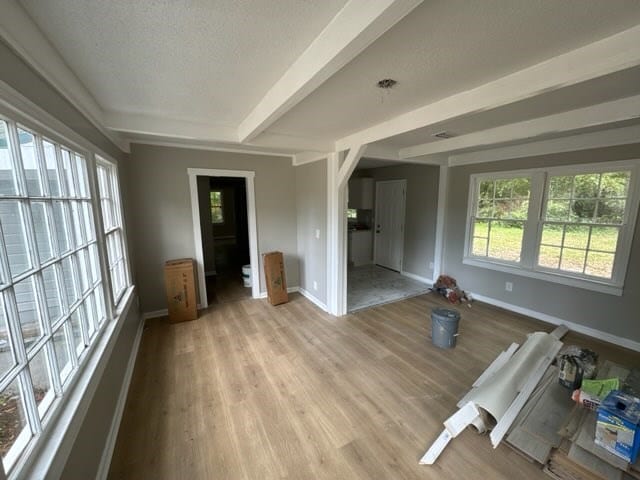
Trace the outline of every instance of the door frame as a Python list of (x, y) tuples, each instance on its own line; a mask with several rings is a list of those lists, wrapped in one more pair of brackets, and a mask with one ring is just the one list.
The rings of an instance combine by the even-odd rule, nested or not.
[[(403, 194), (401, 202), (402, 220), (400, 251), (400, 267), (399, 272), (403, 272), (404, 256), (405, 227), (406, 213), (406, 203), (407, 181), (406, 179), (397, 179), (393, 180), (384, 180), (376, 181), (374, 208), (374, 238), (373, 259), (374, 265), (377, 265), (376, 261), (377, 251), (377, 235), (376, 231), (377, 227), (378, 203), (378, 189), (380, 184), (391, 183), (400, 183), (403, 188)], [(388, 268), (387, 266), (382, 268)]]
[(195, 253), (199, 286), (200, 308), (208, 308), (204, 264), (204, 256), (202, 242), (202, 235), (200, 223), (200, 213), (197, 184), (197, 176), (218, 177), (236, 177), (245, 179), (245, 183), (247, 202), (247, 216), (249, 236), (249, 244), (252, 281), (252, 298), (260, 298), (259, 283), (259, 263), (257, 236), (257, 224), (255, 200), (255, 172), (235, 170), (188, 168), (187, 171), (189, 179)]

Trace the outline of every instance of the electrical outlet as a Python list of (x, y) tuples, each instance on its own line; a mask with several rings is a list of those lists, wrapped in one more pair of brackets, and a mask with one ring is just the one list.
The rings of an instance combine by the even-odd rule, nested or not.
[(318, 286), (317, 281), (313, 281), (313, 288), (316, 292), (318, 290)]
[(508, 292), (512, 292), (513, 288), (513, 283), (511, 282), (506, 282), (505, 285), (505, 290)]
[(434, 264), (433, 262), (429, 262), (429, 269), (432, 270), (434, 269)]
[(321, 230), (317, 229), (315, 231), (315, 237), (316, 239), (320, 239), (320, 231)]

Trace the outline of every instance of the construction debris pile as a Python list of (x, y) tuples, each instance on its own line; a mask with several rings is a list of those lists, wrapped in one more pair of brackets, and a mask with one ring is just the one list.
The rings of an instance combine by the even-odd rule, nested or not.
[(640, 467), (638, 459), (640, 442), (640, 371), (625, 368), (608, 361), (599, 363), (595, 352), (574, 347), (563, 347), (561, 340), (568, 330), (563, 325), (551, 333), (537, 332), (530, 334), (524, 345), (513, 344), (498, 356), (476, 381), (469, 392), (457, 404), (459, 410), (443, 423), (446, 427), (419, 462), (428, 466), (434, 463), (450, 441), (470, 426), (480, 433), (488, 432), (494, 449), (503, 442), (532, 462), (538, 463), (546, 474), (558, 480), (585, 480), (604, 479), (609, 480), (640, 479)]
[(430, 290), (440, 294), (446, 298), (452, 303), (467, 303), (470, 307), (473, 300), (470, 295), (463, 290), (459, 288), (455, 279), (447, 275), (440, 275), (436, 282)]

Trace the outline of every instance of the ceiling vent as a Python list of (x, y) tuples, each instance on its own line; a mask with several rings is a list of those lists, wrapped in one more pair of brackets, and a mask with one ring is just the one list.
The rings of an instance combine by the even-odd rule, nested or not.
[(455, 134), (445, 131), (441, 131), (443, 132), (439, 132), (432, 135), (434, 137), (442, 139), (447, 139), (451, 138), (455, 136)]

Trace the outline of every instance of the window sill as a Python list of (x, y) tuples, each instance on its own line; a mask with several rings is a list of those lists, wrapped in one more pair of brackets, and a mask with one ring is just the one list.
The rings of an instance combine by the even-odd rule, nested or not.
[(114, 313), (114, 317), (99, 335), (101, 336), (85, 355), (80, 373), (60, 398), (56, 399), (57, 404), (52, 416), (47, 421), (40, 438), (22, 454), (22, 458), (8, 477), (9, 480), (36, 478), (57, 478), (61, 473), (80, 428), (116, 342), (126, 317), (133, 306), (135, 286), (131, 286), (125, 290), (118, 309)]
[(502, 272), (564, 285), (598, 292), (618, 296), (622, 296), (623, 292), (623, 286), (614, 285), (575, 277), (565, 274), (561, 274), (544, 271), (523, 269), (517, 266), (474, 258), (468, 257), (463, 258), (463, 264)]

